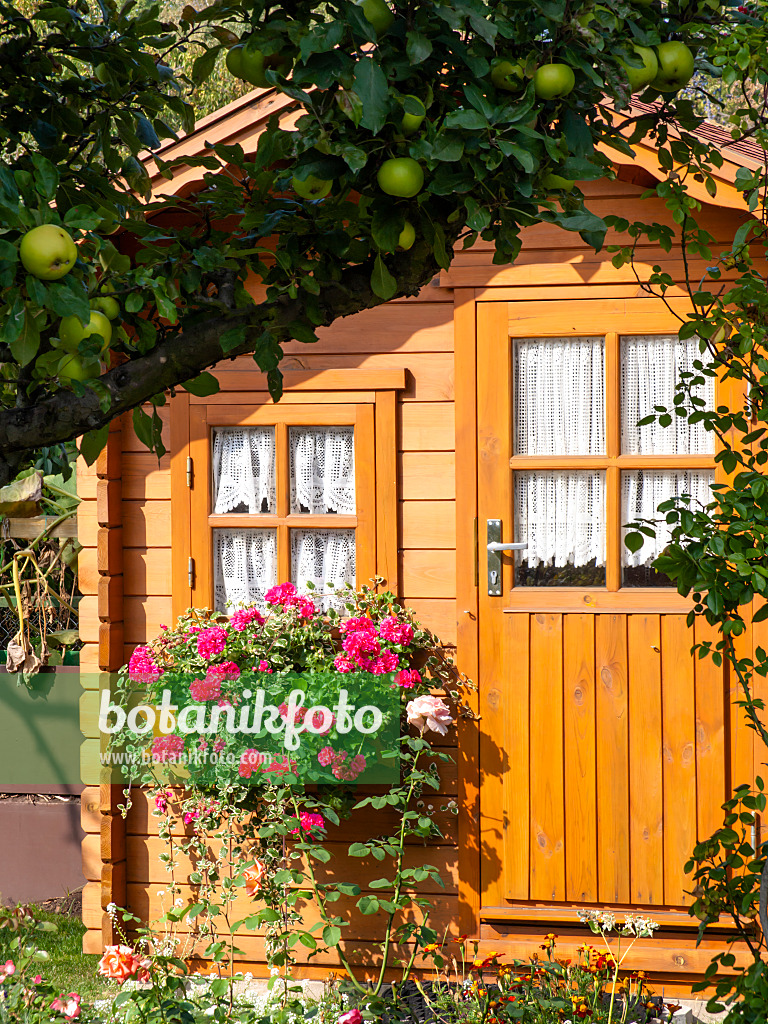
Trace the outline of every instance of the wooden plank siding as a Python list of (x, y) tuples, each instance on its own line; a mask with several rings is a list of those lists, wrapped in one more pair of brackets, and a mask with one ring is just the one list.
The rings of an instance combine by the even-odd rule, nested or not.
[[(476, 935), (483, 948), (523, 957), (538, 951), (541, 935), (557, 922), (559, 955), (571, 956), (586, 934), (575, 926), (575, 906), (591, 904), (643, 907), (663, 922), (663, 935), (637, 945), (631, 967), (651, 970), (673, 994), (703, 971), (722, 939), (706, 940), (698, 948), (685, 911), (687, 882), (681, 867), (695, 840), (714, 831), (729, 785), (750, 778), (756, 759), (751, 738), (723, 699), (730, 684), (709, 660), (690, 660), (693, 637), (682, 615), (656, 604), (623, 613), (587, 614), (574, 606), (498, 616), (484, 635), (500, 651), (497, 677), (482, 680), (477, 698), (482, 724), (461, 723), (458, 772), (431, 801), (446, 839), (426, 850), (409, 846), (407, 857), (433, 857), (447, 883), (439, 905), (439, 926)], [(320, 332), (317, 345), (288, 344), (283, 369), (301, 372), (406, 370), (405, 385), (387, 411), (397, 440), (391, 460), (397, 510), (379, 559), (395, 557), (400, 596), (443, 640), (459, 643), (459, 665), (472, 676), (478, 671), (478, 623), (487, 607), (482, 566), (477, 587), (474, 517), (478, 515), (481, 554), (486, 517), (508, 514), (500, 504), (478, 508), (478, 488), (494, 455), (494, 438), (477, 439), (476, 376), (492, 382), (496, 371), (484, 358), (484, 335), (496, 321), (513, 322), (516, 335), (547, 333), (563, 299), (582, 299), (589, 312), (574, 314), (567, 333), (578, 335), (604, 299), (625, 301), (638, 334), (653, 330), (659, 302), (646, 296), (629, 268), (613, 268), (610, 253), (587, 250), (578, 235), (543, 224), (524, 231), (524, 248), (514, 267), (494, 267), (487, 242), (456, 254), (450, 269), (412, 300), (401, 300), (349, 317)], [(171, 456), (159, 460), (142, 448), (126, 416), (122, 425), (122, 606), (126, 654), (173, 621), (174, 537), (190, 524), (171, 502)], [(97, 480), (94, 470), (78, 467), (80, 556), (83, 664), (97, 666), (99, 637)], [(156, 889), (166, 878), (158, 859), (157, 820), (139, 792), (126, 822), (126, 883), (129, 908), (141, 914), (157, 910)], [(83, 803), (86, 950), (100, 949), (102, 875), (92, 794)], [(219, 367), (220, 398), (187, 400), (190, 413), (204, 404), (257, 405), (268, 401), (253, 361), (243, 357)], [(645, 186), (618, 180), (586, 185), (596, 210), (665, 223), (669, 215), (659, 203), (638, 201)], [(382, 827), (383, 816), (361, 814), (333, 835), (335, 857), (329, 870), (346, 871), (341, 845)], [(682, 295), (683, 265), (679, 252), (639, 247), (641, 280), (655, 263), (672, 275)], [(720, 245), (729, 244), (740, 214), (709, 207), (701, 219)], [(346, 942), (371, 958), (371, 922), (356, 923)], [(263, 938), (244, 937), (244, 964), (264, 970)], [(682, 824), (674, 846), (664, 844), (663, 826), (671, 816)], [(344, 402), (376, 402), (369, 384), (343, 396)], [(286, 403), (331, 400), (320, 391), (286, 396)], [(323, 973), (334, 961), (320, 958), (317, 967), (299, 967), (299, 974)], [(167, 445), (171, 436), (171, 409), (160, 409)], [(369, 866), (354, 860), (354, 876), (365, 880)], [(180, 881), (191, 870), (182, 860)]]

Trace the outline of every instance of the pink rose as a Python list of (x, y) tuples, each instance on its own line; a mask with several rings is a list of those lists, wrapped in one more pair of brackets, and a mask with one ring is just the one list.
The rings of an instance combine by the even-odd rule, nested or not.
[(424, 695), (409, 702), (406, 707), (406, 711), (408, 723), (418, 729), (422, 735), (428, 729), (446, 735), (448, 727), (453, 723), (449, 708), (441, 698), (428, 695)]
[(340, 1015), (336, 1024), (362, 1024), (363, 1018), (361, 1011), (357, 1008), (355, 1008)]
[(80, 1014), (80, 995), (72, 992), (67, 995), (62, 994), (51, 1002), (52, 1009), (56, 1010), (63, 1014), (66, 1019), (71, 1021), (77, 1018)]

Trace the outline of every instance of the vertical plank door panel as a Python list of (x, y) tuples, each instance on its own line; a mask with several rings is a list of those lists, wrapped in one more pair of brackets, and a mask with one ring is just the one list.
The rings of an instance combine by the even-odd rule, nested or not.
[[(694, 664), (695, 708), (696, 721), (697, 801), (697, 839), (702, 840), (712, 835), (722, 824), (722, 805), (727, 797), (726, 730), (728, 715), (726, 684), (726, 671), (723, 666), (717, 667), (710, 656), (700, 658), (697, 653)], [(718, 637), (717, 631), (698, 616), (694, 628), (695, 643), (701, 643), (708, 640), (716, 645)]]
[(595, 903), (598, 898), (597, 869), (597, 797), (596, 788), (594, 615), (564, 615), (563, 620), (563, 704), (564, 726), (566, 900), (580, 903)]
[(691, 886), (690, 878), (685, 875), (683, 868), (695, 845), (697, 822), (695, 742), (695, 696), (693, 663), (690, 652), (693, 638), (684, 616), (664, 615), (661, 626), (664, 784), (664, 882), (665, 902), (669, 905), (685, 905), (691, 900), (685, 893)]
[(565, 899), (565, 824), (563, 758), (563, 644), (562, 615), (539, 613), (530, 617), (530, 714), (531, 812), (531, 899), (560, 902)]
[(664, 903), (664, 877), (663, 873), (664, 837), (663, 771), (661, 753), (662, 743), (661, 643), (659, 615), (630, 615), (628, 619), (628, 660), (630, 806), (631, 900), (642, 905), (656, 905)]
[(595, 627), (597, 754), (599, 900), (604, 903), (628, 903), (630, 899), (629, 807), (627, 663), (627, 615), (597, 615)]

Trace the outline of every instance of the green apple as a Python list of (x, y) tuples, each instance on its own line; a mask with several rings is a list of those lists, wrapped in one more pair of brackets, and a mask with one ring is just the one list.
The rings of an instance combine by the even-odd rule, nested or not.
[(257, 37), (252, 36), (242, 44), (242, 53), (234, 55), (231, 62), (237, 70), (231, 72), (236, 76), (255, 86), (262, 88), (272, 88), (271, 83), (266, 79), (265, 74), (267, 70), (273, 70), (284, 76), (290, 72), (292, 65), (291, 59), (280, 54), (272, 54), (266, 55), (259, 49)]
[(385, 0), (363, 0), (362, 7), (363, 14), (373, 27), (377, 36), (382, 35), (390, 27), (393, 22), (395, 17)]
[(533, 79), (535, 92), (538, 97), (547, 100), (565, 97), (575, 88), (575, 76), (573, 70), (567, 65), (560, 63), (544, 64), (535, 70)]
[(58, 336), (63, 348), (72, 352), (76, 351), (81, 340), (92, 335), (100, 335), (104, 342), (102, 350), (108, 348), (112, 333), (112, 326), (106, 315), (101, 310), (93, 310), (88, 323), (84, 326), (78, 317), (74, 314), (63, 317), (59, 325)]
[(414, 227), (410, 222), (406, 220), (403, 229), (399, 235), (397, 248), (401, 250), (409, 250), (414, 244), (416, 237), (416, 232)]
[(524, 68), (521, 62), (514, 62), (503, 58), (493, 62), (491, 70), (491, 81), (496, 88), (511, 92), (519, 92), (524, 86)]
[(52, 224), (44, 224), (25, 233), (20, 244), (20, 256), (22, 264), (27, 272), (42, 280), (57, 280), (65, 276), (73, 267), (77, 258), (77, 248), (70, 234), (62, 227)]
[(311, 174), (304, 179), (293, 176), (291, 184), (293, 189), (301, 198), (309, 200), (317, 200), (325, 198), (331, 192), (332, 180), (325, 180)]
[(420, 113), (410, 113), (406, 111), (402, 117), (401, 126), (403, 133), (407, 135), (413, 134), (420, 127), (426, 116), (426, 108), (421, 100), (418, 97), (411, 95), (404, 97), (413, 101), (419, 105), (420, 109)]
[(658, 72), (656, 76), (650, 83), (651, 87), (662, 93), (675, 93), (685, 86), (690, 80), (694, 71), (694, 57), (692, 52), (683, 42), (671, 40), (660, 44), (656, 47), (656, 53), (658, 64)]
[(409, 157), (398, 157), (386, 160), (379, 169), (377, 179), (380, 188), (387, 194), (403, 198), (411, 198), (418, 194), (424, 183), (424, 171), (417, 161)]
[(659, 70), (658, 60), (653, 49), (633, 44), (632, 50), (642, 63), (643, 67), (633, 67), (619, 57), (619, 63), (625, 71), (632, 94), (640, 92), (656, 78)]
[(67, 385), (73, 380), (82, 381), (95, 378), (100, 375), (101, 369), (99, 360), (93, 357), (81, 358), (78, 354), (66, 352), (60, 361), (56, 372), (62, 384)]
[(104, 314), (110, 321), (116, 319), (120, 313), (120, 306), (117, 300), (108, 295), (102, 295), (95, 298), (90, 301), (90, 307)]
[(241, 42), (229, 48), (225, 60), (226, 67), (232, 76), (241, 79), (243, 78), (242, 69), (242, 57), (244, 46)]
[(576, 183), (574, 179), (568, 179), (554, 172), (548, 172), (542, 179), (542, 185), (549, 190), (561, 190), (569, 192), (573, 191)]

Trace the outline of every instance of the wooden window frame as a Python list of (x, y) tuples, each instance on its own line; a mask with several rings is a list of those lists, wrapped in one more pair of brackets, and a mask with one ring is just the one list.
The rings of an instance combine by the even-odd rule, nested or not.
[[(172, 605), (174, 622), (189, 607), (213, 607), (213, 529), (217, 527), (278, 529), (278, 583), (290, 578), (290, 528), (356, 528), (356, 578), (358, 587), (377, 575), (386, 579), (388, 588), (398, 593), (397, 476), (397, 442), (396, 411), (397, 391), (406, 387), (406, 370), (386, 369), (374, 375), (367, 368), (357, 370), (285, 371), (285, 394), (277, 404), (268, 396), (265, 379), (260, 377), (247, 392), (223, 392), (204, 399), (178, 394), (171, 403), (172, 578)], [(289, 479), (287, 475), (277, 493), (277, 514), (239, 514), (215, 515), (211, 513), (211, 434), (216, 427), (276, 425), (276, 455), (287, 459), (288, 429), (292, 426), (354, 426), (355, 438), (356, 516), (289, 514)], [(195, 567), (190, 587), (190, 563)]]
[[(651, 309), (645, 299), (630, 302), (607, 300), (576, 300), (557, 303), (557, 311), (543, 312), (540, 304), (525, 301), (508, 303), (507, 329), (508, 367), (513, 365), (512, 347), (517, 339), (601, 337), (605, 345), (605, 378), (606, 452), (605, 456), (515, 456), (510, 443), (510, 494), (514, 486), (514, 471), (537, 469), (597, 469), (606, 472), (606, 584), (599, 587), (559, 587), (511, 586), (504, 594), (505, 611), (512, 612), (535, 609), (549, 611), (628, 612), (645, 610), (675, 612), (688, 611), (692, 605), (690, 598), (684, 598), (672, 587), (625, 587), (621, 585), (621, 472), (630, 469), (715, 469), (715, 483), (724, 482), (723, 471), (714, 454), (683, 456), (642, 456), (621, 454), (620, 347), (622, 337), (676, 335), (690, 305), (683, 300), (670, 300), (667, 309), (660, 309), (657, 299)], [(717, 381), (715, 403), (732, 405), (739, 400), (738, 383)], [(511, 371), (508, 376), (510, 389), (513, 385)], [(515, 395), (510, 391), (510, 410)]]
[[(668, 331), (645, 332), (641, 335), (629, 332), (607, 331), (597, 337), (602, 339), (604, 356), (604, 405), (606, 449), (604, 455), (545, 456), (512, 455), (509, 462), (512, 473), (511, 490), (514, 501), (514, 473), (528, 471), (596, 471), (605, 473), (606, 562), (604, 587), (519, 587), (512, 584), (512, 591), (598, 591), (608, 594), (669, 591), (674, 587), (644, 588), (623, 586), (622, 581), (622, 548), (621, 475), (625, 470), (716, 470), (715, 454), (665, 455), (658, 456), (623, 454), (621, 448), (622, 409), (621, 404), (621, 353), (622, 339), (636, 337), (672, 337)], [(528, 340), (528, 335), (517, 337), (510, 335), (510, 346), (519, 340)], [(563, 340), (576, 342), (587, 335), (578, 335)], [(512, 403), (514, 408), (514, 381), (512, 381), (513, 392)]]

